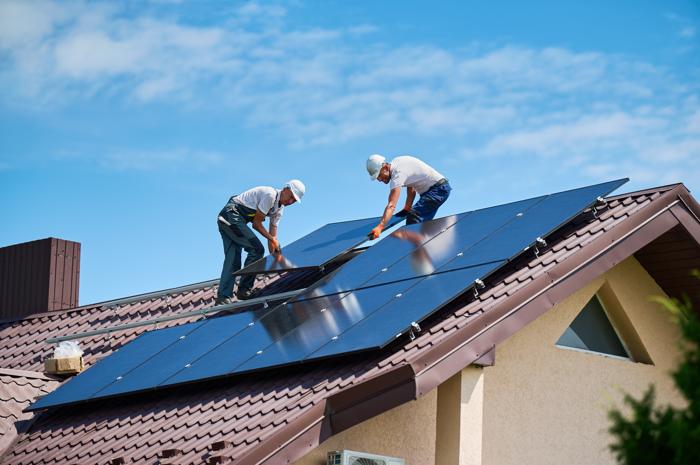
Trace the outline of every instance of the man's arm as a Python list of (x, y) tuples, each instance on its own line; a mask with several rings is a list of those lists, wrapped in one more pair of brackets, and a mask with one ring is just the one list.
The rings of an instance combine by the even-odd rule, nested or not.
[(407, 195), (404, 208), (402, 209), (405, 211), (410, 211), (413, 205), (413, 201), (414, 201), (416, 195), (416, 191), (414, 187), (407, 186)]
[(370, 239), (374, 240), (378, 238), (382, 231), (384, 227), (392, 216), (395, 210), (398, 199), (399, 200), (401, 189), (399, 186), (390, 190), (388, 202), (384, 210), (383, 216), (377, 226), (373, 228), (369, 234)]
[[(268, 248), (270, 251), (270, 253), (279, 253), (280, 249), (279, 244), (277, 240), (277, 225), (271, 222), (270, 226), (269, 227), (269, 231), (270, 235), (274, 238), (274, 244), (272, 241), (268, 240)], [(275, 252), (272, 251), (274, 250)]]
[(268, 240), (268, 249), (271, 254), (275, 253), (279, 248), (279, 244), (276, 238), (276, 227), (274, 228), (275, 234), (274, 236), (268, 232), (262, 224), (265, 218), (265, 214), (258, 209), (253, 219), (253, 228)]

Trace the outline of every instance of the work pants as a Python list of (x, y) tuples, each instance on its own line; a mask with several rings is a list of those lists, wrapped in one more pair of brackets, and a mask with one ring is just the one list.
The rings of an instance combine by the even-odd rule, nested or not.
[[(217, 295), (219, 299), (232, 296), (235, 279), (233, 273), (241, 269), (241, 260), (242, 250), (246, 251), (247, 255), (244, 266), (247, 266), (263, 257), (264, 253), (264, 248), (261, 242), (250, 228), (247, 223), (251, 221), (255, 211), (244, 206), (236, 204), (231, 199), (221, 212), (219, 216), (223, 217), (230, 225), (217, 221), (220, 234), (222, 239), (225, 256)], [(239, 283), (238, 290), (251, 290), (254, 284), (255, 274), (241, 276)]]
[(450, 194), (451, 190), (450, 184), (446, 181), (434, 185), (427, 191), (420, 195), (419, 199), (413, 206), (406, 219), (406, 224), (414, 224), (433, 219), (436, 214), (439, 207), (446, 201)]

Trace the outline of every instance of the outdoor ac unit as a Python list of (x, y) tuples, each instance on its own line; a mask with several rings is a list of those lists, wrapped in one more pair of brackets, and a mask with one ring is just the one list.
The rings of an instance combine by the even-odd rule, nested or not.
[(340, 451), (333, 451), (328, 453), (328, 458), (327, 465), (405, 465), (405, 460), (401, 458), (392, 457), (348, 450), (344, 450)]

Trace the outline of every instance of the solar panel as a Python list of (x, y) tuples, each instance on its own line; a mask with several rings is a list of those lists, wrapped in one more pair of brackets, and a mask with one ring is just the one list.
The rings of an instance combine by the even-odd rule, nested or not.
[[(236, 371), (245, 372), (282, 364), (286, 364), (383, 347), (410, 328), (412, 322), (421, 321), (458, 296), (478, 278), (498, 268), (504, 262), (498, 262), (407, 280), (351, 292), (361, 301), (359, 306), (353, 301), (344, 305), (326, 306), (323, 318), (310, 319), (264, 349), (262, 353), (237, 367)], [(312, 305), (318, 308), (314, 301), (298, 302), (297, 305)], [(353, 310), (357, 312), (351, 319), (346, 314)]]
[(181, 370), (186, 370), (189, 364), (215, 347), (233, 336), (245, 330), (250, 324), (255, 322), (266, 310), (256, 310), (208, 320), (194, 325), (181, 325), (182, 331), (178, 339), (166, 345), (164, 344), (161, 350), (139, 364), (120, 374), (119, 379), (104, 387), (95, 393), (92, 397), (105, 397), (123, 393), (139, 391), (153, 388), (158, 386), (170, 377)]
[[(329, 294), (353, 289), (423, 276), (430, 274), (452, 259), (458, 254), (494, 232), (526, 210), (544, 199), (544, 196), (536, 198), (446, 217), (423, 223), (404, 226), (391, 234), (359, 256), (347, 263), (334, 275), (328, 277), (312, 291), (317, 295)], [(507, 259), (511, 254), (482, 262)]]
[(177, 341), (183, 333), (202, 324), (200, 321), (186, 325), (173, 327), (144, 333), (131, 343), (125, 345), (107, 357), (103, 358), (83, 373), (71, 379), (54, 391), (35, 402), (26, 410), (36, 410), (58, 405), (69, 404), (89, 399), (97, 392), (114, 381), (123, 373), (147, 360), (165, 347)]
[[(406, 283), (396, 283), (378, 288), (371, 288), (328, 297), (279, 306), (254, 325), (231, 338), (198, 360), (189, 368), (180, 372), (168, 380), (166, 384), (175, 384), (228, 375), (242, 371), (244, 366), (252, 360), (264, 360), (272, 366), (277, 366), (300, 361), (321, 343), (333, 337), (335, 328), (348, 327), (364, 318), (378, 303), (406, 287)], [(294, 342), (281, 350), (267, 350), (284, 337), (294, 337)], [(290, 327), (284, 336), (278, 337), (274, 335), (279, 325), (287, 323), (296, 319), (296, 324)]]
[[(244, 268), (236, 272), (237, 275), (249, 274), (274, 273), (297, 269), (322, 267), (336, 257), (368, 240), (368, 233), (380, 221), (379, 217), (369, 218), (328, 224), (293, 242), (282, 249), (283, 253), (277, 256), (268, 255)], [(393, 216), (384, 229), (390, 228), (404, 220), (404, 218)]]
[(405, 226), (349, 262), (305, 293), (289, 302), (271, 309), (256, 310), (145, 334), (31, 406), (31, 410), (207, 379), (382, 347), (410, 328), (413, 322), (419, 323), (471, 287), (476, 279), (483, 279), (532, 244), (538, 236), (545, 236), (595, 201), (620, 186), (624, 180), (584, 188), (452, 216), (416, 225)]
[[(559, 193), (472, 212), (461, 219), (457, 223), (393, 265), (386, 271), (367, 281), (364, 285), (375, 285), (394, 280), (415, 276), (417, 272), (436, 270), (446, 271), (495, 261), (511, 259), (536, 241), (537, 237), (545, 237), (554, 230), (571, 219), (599, 196), (605, 195), (620, 186), (619, 180), (593, 186)], [(396, 234), (402, 234), (400, 229)]]

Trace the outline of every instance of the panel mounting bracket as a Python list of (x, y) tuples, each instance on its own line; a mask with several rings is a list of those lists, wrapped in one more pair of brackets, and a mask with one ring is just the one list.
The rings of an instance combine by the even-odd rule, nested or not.
[(409, 331), (409, 336), (411, 341), (415, 340), (416, 336), (416, 333), (420, 333), (421, 332), (421, 328), (417, 322), (413, 321), (412, 323), (411, 321), (411, 327)]
[(535, 257), (539, 257), (539, 253), (540, 253), (539, 247), (545, 247), (547, 246), (547, 242), (541, 237), (537, 237), (534, 243), (533, 244), (533, 249), (535, 256)]
[(596, 197), (596, 201), (592, 207), (592, 213), (595, 219), (596, 217), (597, 219), (598, 211), (598, 207), (603, 207), (607, 206), (607, 200), (600, 196)]
[(475, 299), (477, 299), (479, 295), (479, 289), (481, 289), (485, 288), (485, 286), (484, 282), (480, 279), (476, 279), (474, 282), (473, 293)]

